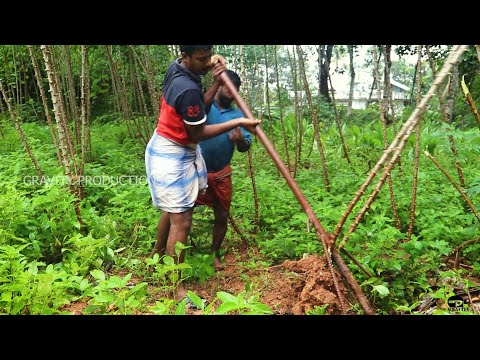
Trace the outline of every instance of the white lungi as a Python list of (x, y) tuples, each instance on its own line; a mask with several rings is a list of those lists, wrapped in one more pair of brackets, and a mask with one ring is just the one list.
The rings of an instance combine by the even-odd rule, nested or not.
[(201, 153), (200, 146), (196, 145), (191, 147), (179, 144), (173, 141), (159, 135), (155, 131), (146, 148), (145, 157), (146, 172), (152, 200), (155, 207), (166, 212), (175, 213), (181, 213), (193, 207), (199, 194), (206, 190), (208, 177), (205, 163)]

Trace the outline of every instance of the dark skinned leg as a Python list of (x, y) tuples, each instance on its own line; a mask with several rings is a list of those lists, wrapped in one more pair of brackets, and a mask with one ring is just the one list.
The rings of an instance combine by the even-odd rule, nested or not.
[(214, 269), (219, 270), (225, 268), (225, 265), (221, 262), (220, 257), (220, 249), (226, 234), (228, 222), (228, 215), (229, 213), (218, 204), (216, 204), (213, 209), (215, 218), (214, 223), (213, 234), (212, 251), (215, 255), (214, 262)]
[[(183, 250), (178, 258), (175, 253), (175, 246), (177, 242), (181, 242), (182, 244), (186, 245), (188, 239), (188, 235), (192, 224), (192, 220), (193, 208), (181, 213), (170, 213), (170, 230), (168, 236), (166, 247), (166, 254), (173, 257), (176, 263), (183, 263), (185, 255), (185, 251)], [(174, 300), (179, 301), (185, 297), (187, 292), (182, 283), (179, 281), (174, 292)]]
[(160, 257), (164, 256), (168, 238), (170, 227), (170, 218), (169, 213), (164, 212), (160, 217), (157, 229), (157, 240), (152, 251), (149, 256), (151, 259), (155, 253), (158, 253)]

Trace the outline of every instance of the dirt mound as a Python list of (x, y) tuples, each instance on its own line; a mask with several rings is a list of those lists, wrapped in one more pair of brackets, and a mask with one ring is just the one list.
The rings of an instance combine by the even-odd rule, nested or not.
[[(297, 261), (286, 261), (282, 264), (283, 274), (276, 282), (280, 282), (272, 288), (273, 292), (267, 292), (262, 300), (266, 303), (273, 305), (271, 301), (280, 300), (291, 309), (284, 313), (291, 313), (295, 315), (302, 315), (318, 306), (320, 307), (327, 304), (326, 311), (329, 314), (340, 314), (341, 310), (340, 303), (337, 297), (332, 277), (325, 258), (318, 255), (309, 255)], [(341, 280), (340, 274), (334, 269), (340, 290), (346, 299), (347, 292)]]
[[(281, 264), (268, 267), (265, 267), (258, 249), (250, 248), (249, 250), (231, 251), (225, 255), (224, 261), (227, 266), (224, 270), (216, 272), (214, 276), (210, 277), (203, 282), (195, 281), (186, 281), (185, 287), (210, 302), (216, 298), (217, 292), (221, 291), (236, 295), (242, 292), (248, 287), (252, 293), (256, 294), (258, 300), (270, 307), (276, 315), (305, 315), (308, 310), (315, 310), (316, 306), (321, 307), (328, 303), (324, 313), (329, 314), (341, 314), (341, 308), (327, 263), (324, 257), (317, 255), (309, 255), (297, 261), (286, 261)], [(81, 314), (87, 303), (83, 300), (68, 305), (63, 309), (76, 314)], [(346, 300), (348, 293), (342, 282), (340, 274), (334, 269), (340, 290)], [(154, 293), (150, 306), (161, 295), (154, 286), (149, 285), (149, 291)], [(187, 309), (187, 315), (201, 315), (203, 311)], [(130, 281), (134, 284), (144, 281), (143, 277), (133, 276)], [(124, 269), (113, 273), (122, 278), (128, 272)]]
[[(225, 260), (228, 265), (224, 271), (217, 273), (214, 277), (209, 279), (202, 284), (196, 283), (189, 284), (189, 288), (198, 294), (208, 299), (215, 297), (215, 291), (223, 291), (233, 294), (237, 294), (244, 290), (247, 279), (253, 284), (253, 288), (259, 293), (259, 300), (267, 305), (278, 315), (305, 315), (306, 311), (313, 310), (318, 307), (328, 304), (325, 310), (326, 314), (341, 314), (341, 309), (332, 278), (328, 265), (324, 257), (317, 255), (309, 255), (297, 261), (286, 261), (281, 264), (265, 268), (255, 267), (248, 269), (244, 265), (248, 257), (252, 260), (252, 253), (249, 257), (243, 252), (235, 254), (230, 253), (225, 256)], [(342, 282), (340, 274), (334, 269), (339, 284), (339, 288), (345, 300), (349, 294)]]

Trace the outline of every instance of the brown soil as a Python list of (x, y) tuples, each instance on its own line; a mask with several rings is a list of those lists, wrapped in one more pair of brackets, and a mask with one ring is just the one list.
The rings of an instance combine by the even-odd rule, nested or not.
[[(310, 255), (298, 261), (286, 261), (280, 265), (265, 268), (260, 266), (250, 269), (245, 268), (242, 264), (247, 261), (247, 254), (243, 252), (239, 254), (230, 253), (225, 255), (226, 269), (216, 273), (214, 277), (208, 279), (203, 283), (194, 283), (188, 284), (188, 289), (193, 291), (198, 295), (210, 301), (215, 298), (217, 291), (224, 291), (236, 295), (245, 289), (246, 277), (252, 283), (252, 287), (259, 295), (259, 300), (271, 308), (275, 314), (285, 314), (304, 315), (306, 311), (314, 309), (314, 307), (329, 304), (326, 309), (328, 314), (341, 314), (340, 304), (337, 298), (332, 278), (324, 258), (318, 255)], [(347, 292), (341, 281), (340, 274), (334, 270), (339, 282), (339, 286), (344, 298), (348, 297)]]
[[(262, 259), (257, 249), (251, 248), (246, 251), (231, 249), (224, 257), (226, 268), (216, 273), (202, 283), (197, 281), (185, 281), (185, 287), (210, 302), (215, 299), (217, 292), (221, 291), (229, 293), (235, 296), (244, 290), (248, 281), (252, 292), (258, 296), (258, 300), (271, 308), (274, 314), (285, 315), (305, 315), (307, 311), (314, 310), (316, 306), (327, 304), (326, 313), (331, 314), (342, 314), (341, 309), (330, 272), (324, 257), (317, 255), (309, 255), (297, 261), (286, 261), (281, 264), (269, 267), (261, 266), (262, 262), (254, 262), (253, 259)], [(79, 301), (66, 306), (61, 310), (76, 314), (81, 314), (87, 303)], [(343, 298), (348, 300), (348, 292), (342, 282), (340, 274), (334, 269)], [(166, 295), (158, 292), (154, 287), (149, 285), (149, 291), (155, 294), (150, 305), (154, 305), (156, 299)], [(109, 274), (124, 277), (127, 273), (124, 269), (117, 272), (113, 269)], [(202, 310), (187, 309), (187, 314), (195, 315), (202, 314)], [(144, 281), (142, 278), (132, 276), (131, 281), (132, 285)], [(346, 306), (350, 306), (345, 299)], [(151, 313), (138, 313), (147, 315)]]

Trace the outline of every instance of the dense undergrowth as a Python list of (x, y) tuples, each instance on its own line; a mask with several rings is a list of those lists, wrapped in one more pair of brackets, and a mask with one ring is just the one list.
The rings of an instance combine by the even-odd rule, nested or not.
[[(166, 298), (156, 301), (154, 306), (147, 305), (152, 296), (146, 285), (153, 285), (160, 291), (168, 287), (168, 281), (178, 281), (180, 269), (187, 281), (203, 281), (214, 274), (209, 253), (212, 214), (209, 208), (196, 208), (190, 237), (202, 252), (187, 256), (185, 265), (175, 265), (172, 258), (144, 260), (153, 246), (159, 214), (151, 204), (149, 190), (144, 178), (144, 147), (130, 138), (123, 122), (97, 123), (92, 128), (92, 160), (86, 164), (85, 173), (92, 181), (85, 183), (85, 196), (80, 205), (83, 224), (79, 223), (72, 205), (73, 199), (65, 185), (48, 128), (31, 123), (21, 125), (48, 182), (35, 181), (36, 173), (12, 125), (3, 120), (0, 141), (0, 314), (63, 314), (62, 305), (81, 299), (88, 299), (89, 306), (84, 310), (84, 314), (183, 313), (183, 307)], [(465, 192), (480, 209), (480, 137), (476, 128), (458, 130), (429, 118), (428, 114), (421, 124), (421, 148), (415, 221), (412, 238), (407, 241), (412, 193), (414, 151), (414, 134), (410, 138), (401, 158), (401, 165), (395, 167), (391, 174), (401, 229), (395, 226), (387, 183), (382, 189), (369, 211), (344, 246), (374, 277), (369, 277), (354, 264), (346, 260), (358, 283), (379, 314), (412, 313), (425, 295), (445, 300), (452, 296), (452, 289), (442, 280), (454, 278), (470, 286), (469, 279), (480, 275), (480, 243), (474, 241), (461, 249), (462, 260), (471, 270), (451, 269), (446, 260), (454, 248), (480, 236), (480, 224), (455, 188), (422, 151), (427, 149), (458, 180), (447, 135), (455, 137), (466, 183)], [(323, 253), (322, 247), (313, 228), (308, 232), (305, 213), (259, 141), (255, 140), (252, 152), (259, 206), (258, 225), (254, 221), (254, 201), (247, 156), (237, 154), (234, 158), (234, 197), (231, 212), (243, 235), (261, 250), (262, 256), (252, 266), (269, 266), (287, 259), (298, 259), (306, 254)], [(325, 229), (332, 232), (356, 192), (384, 151), (381, 123), (364, 119), (345, 126), (343, 130), (352, 164), (348, 164), (343, 155), (337, 128), (329, 122), (320, 124), (332, 191), (326, 191), (319, 153), (312, 140), (313, 126), (304, 121), (303, 145), (296, 181)], [(204, 313), (244, 313), (267, 314), (272, 312), (250, 294), (229, 294), (220, 292), (217, 297), (222, 305), (216, 309), (206, 308)], [(285, 161), (281, 129), (278, 124), (265, 129), (270, 139), (274, 139), (281, 158)], [(293, 118), (286, 116), (286, 127), (290, 157), (295, 152)], [(353, 210), (343, 229), (342, 238), (372, 189), (368, 188), (366, 194)], [(105, 268), (125, 269), (127, 276), (107, 276)], [(227, 237), (232, 245), (241, 241), (230, 225)], [(146, 280), (132, 287), (128, 282), (133, 273)], [(145, 272), (147, 266), (154, 267), (155, 272)], [(202, 302), (194, 294), (190, 294), (193, 301)]]

